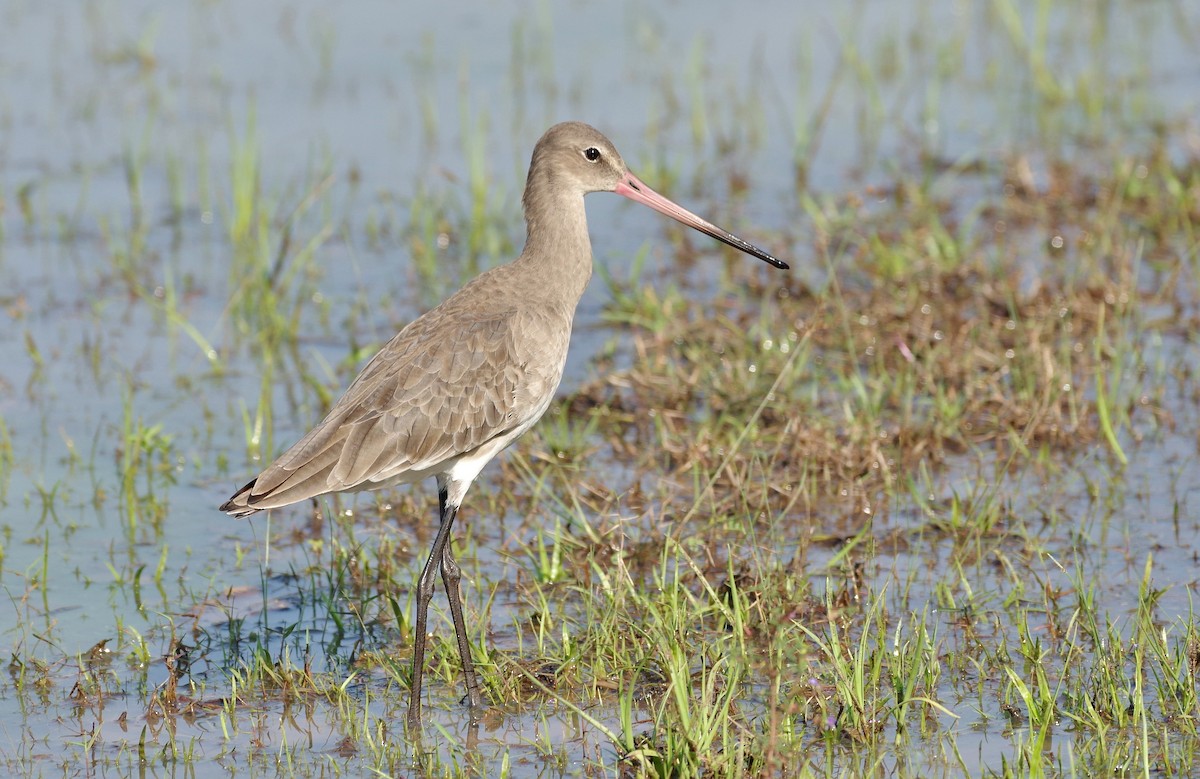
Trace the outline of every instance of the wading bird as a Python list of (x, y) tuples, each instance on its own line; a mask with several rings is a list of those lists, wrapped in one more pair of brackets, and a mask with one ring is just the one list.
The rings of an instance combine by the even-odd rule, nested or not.
[(219, 508), (237, 518), (330, 493), (372, 490), (436, 477), (440, 507), (440, 526), (418, 581), (409, 728), (419, 727), (428, 609), (433, 594), (435, 569), (440, 572), (447, 593), (472, 716), (482, 709), (482, 700), (465, 628), (459, 589), (461, 574), (452, 552), (450, 531), (466, 492), (485, 464), (530, 428), (549, 407), (563, 373), (575, 310), (593, 270), (583, 196), (598, 191), (616, 192), (781, 269), (790, 266), (654, 192), (631, 173), (611, 142), (594, 128), (574, 121), (550, 127), (534, 147), (523, 198), (528, 240), (518, 259), (483, 273), (439, 305), (407, 325), (371, 359), (324, 420)]

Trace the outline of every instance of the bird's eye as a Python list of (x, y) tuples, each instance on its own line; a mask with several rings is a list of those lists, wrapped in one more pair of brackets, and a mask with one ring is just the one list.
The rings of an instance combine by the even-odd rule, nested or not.
[(601, 152), (595, 147), (588, 147), (583, 153), (586, 159), (591, 162), (595, 162), (599, 160), (601, 156)]

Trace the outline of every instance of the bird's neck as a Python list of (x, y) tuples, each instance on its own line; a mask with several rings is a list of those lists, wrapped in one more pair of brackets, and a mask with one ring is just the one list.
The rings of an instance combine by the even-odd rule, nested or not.
[(561, 194), (551, 199), (526, 198), (527, 241), (519, 262), (525, 265), (535, 274), (538, 284), (546, 291), (561, 296), (573, 309), (582, 295), (592, 273), (592, 257), (583, 196), (578, 194)]

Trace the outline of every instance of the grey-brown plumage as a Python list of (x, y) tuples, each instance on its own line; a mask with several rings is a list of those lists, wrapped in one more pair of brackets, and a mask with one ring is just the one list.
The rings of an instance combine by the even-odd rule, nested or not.
[(656, 194), (630, 173), (612, 144), (599, 132), (583, 123), (568, 122), (554, 126), (536, 143), (523, 200), (527, 225), (527, 242), (519, 259), (481, 274), (440, 305), (413, 321), (380, 350), (317, 426), (220, 507), (237, 518), (329, 493), (368, 490), (435, 477), (439, 488), (441, 524), (419, 582), (409, 726), (419, 724), (427, 608), (432, 595), (434, 566), (440, 569), (448, 594), (471, 707), (477, 713), (482, 703), (467, 641), (459, 595), (460, 574), (451, 552), (450, 529), (466, 491), (484, 465), (537, 421), (551, 402), (563, 373), (574, 312), (593, 268), (583, 197), (593, 191), (615, 191), (782, 269), (787, 265)]

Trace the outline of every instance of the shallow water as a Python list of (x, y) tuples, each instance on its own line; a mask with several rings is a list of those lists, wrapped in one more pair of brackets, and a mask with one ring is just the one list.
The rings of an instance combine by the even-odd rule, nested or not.
[[(144, 727), (68, 705), (72, 658), (108, 638), (145, 636), (152, 663), (110, 658), (112, 677), (160, 684), (170, 624), (222, 625), (225, 612), (196, 604), (231, 587), (244, 588), (236, 613), (253, 622), (264, 609), (282, 624), (305, 622), (328, 641), (332, 630), (298, 600), (306, 585), (279, 573), (303, 568), (311, 551), (285, 538), (304, 512), (238, 524), (214, 509), (258, 467), (247, 460), (243, 418), (259, 405), (259, 369), (228, 316), (232, 171), (246, 147), (257, 148), (257, 187), (275, 225), (317, 189), (320, 202), (295, 221), (295, 242), (322, 237), (299, 324), (300, 358), (321, 384), (343, 387), (356, 361), (348, 345), (377, 343), (477, 270), (512, 256), (522, 239), (518, 197), (532, 143), (551, 122), (576, 117), (601, 127), (649, 184), (794, 263), (794, 273), (820, 284), (827, 270), (813, 266), (809, 223), (798, 197), (796, 151), (807, 143), (827, 84), (841, 83), (807, 167), (807, 191), (817, 196), (860, 190), (924, 154), (954, 163), (1029, 147), (1073, 158), (1090, 138), (1114, 136), (1133, 144), (1161, 120), (1196, 114), (1196, 15), (1161, 3), (1120, 3), (1106, 30), (1078, 29), (1076, 46), (1056, 49), (1051, 65), (1069, 89), (1125, 82), (1127, 97), (1085, 111), (1033, 111), (1034, 75), (1007, 79), (997, 74), (1012, 57), (982, 32), (998, 18), (958, 2), (756, 3), (730, 17), (728, 4), (499, 4), (345, 5), (292, 0), (271, 4), (191, 0), (184, 2), (7, 3), (1, 9), (0, 81), (0, 442), (11, 440), (12, 461), (0, 457), (1, 578), (10, 606), (0, 614), (0, 630), (16, 655), (45, 659), (54, 682), (36, 706), (14, 686), (0, 687), (0, 756), (21, 773), (47, 772), (81, 754), (85, 733), (115, 757)], [(1111, 614), (1133, 610), (1146, 554), (1154, 553), (1157, 577), (1178, 583), (1159, 600), (1163, 614), (1192, 610), (1198, 491), (1194, 403), (1183, 392), (1166, 400), (1177, 427), (1140, 445), (1135, 462), (1112, 482), (1101, 453), (1079, 457), (1070, 479), (1042, 501), (1079, 517), (1096, 557), (1057, 564), (1103, 570)], [(484, 725), (484, 763), (511, 756), (514, 776), (568, 773), (596, 751), (612, 752), (565, 715)], [(488, 191), (485, 208), (497, 227), (472, 259), (454, 233), (432, 279), (412, 266), (409, 218), (419, 191), (446, 204), (449, 214), (471, 213), (467, 189), (483, 175)], [(588, 202), (596, 262), (623, 279), (638, 251), (649, 245), (646, 279), (654, 280), (674, 230), (653, 214), (596, 194)], [(584, 300), (563, 390), (594, 376), (593, 357), (620, 331), (599, 326), (608, 290), (596, 279)], [(284, 370), (263, 444), (277, 452), (319, 417), (313, 398), (285, 385), (294, 374)], [(473, 534), (478, 570), (489, 582), (514, 579), (526, 564), (501, 521)], [(236, 770), (239, 741), (222, 741), (220, 723), (200, 717), (175, 738), (196, 744), (202, 774)], [(335, 750), (318, 708), (284, 725), (264, 715), (263, 739)], [(122, 459), (138, 427), (154, 467), (141, 469), (133, 491), (163, 511), (159, 523), (121, 498)], [(417, 567), (431, 516), (365, 527), (359, 540), (399, 532)], [(879, 562), (905, 568), (938, 559), (937, 541)], [(709, 255), (695, 266), (700, 290), (716, 288), (728, 265)], [(854, 81), (855, 57), (873, 65), (894, 61), (895, 80)], [(1198, 362), (1195, 343), (1158, 344), (1163, 360)], [(502, 639), (511, 606), (501, 595), (491, 605), (494, 632)], [(950, 469), (938, 482), (948, 495), (978, 477)], [(984, 728), (970, 769), (996, 765)], [(460, 712), (435, 710), (436, 720), (464, 741)], [(1051, 35), (1076, 23), (1070, 9), (1048, 14)], [(542, 764), (539, 742), (558, 745), (565, 765)], [(179, 311), (195, 333), (170, 323), (150, 299)], [(888, 522), (916, 527), (920, 516), (897, 512)], [(206, 344), (218, 353), (227, 373), (214, 373)], [(1105, 481), (1100, 499), (1088, 493), (1093, 480)]]

